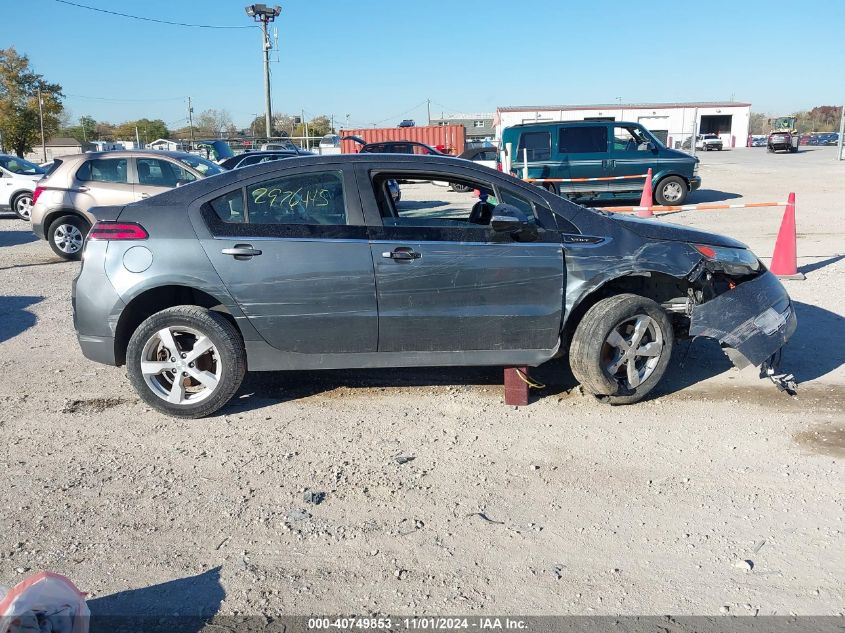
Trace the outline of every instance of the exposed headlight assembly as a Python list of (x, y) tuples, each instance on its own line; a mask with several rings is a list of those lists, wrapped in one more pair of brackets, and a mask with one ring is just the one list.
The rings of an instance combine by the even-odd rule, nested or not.
[(715, 263), (726, 273), (730, 275), (745, 275), (757, 272), (761, 269), (761, 264), (755, 255), (749, 249), (732, 248), (698, 244), (691, 245), (702, 255), (708, 260)]

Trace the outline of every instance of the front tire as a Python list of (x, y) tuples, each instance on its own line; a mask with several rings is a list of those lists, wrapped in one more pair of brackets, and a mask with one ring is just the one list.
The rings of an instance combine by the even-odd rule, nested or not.
[(32, 206), (32, 192), (22, 192), (14, 197), (11, 202), (11, 207), (20, 220), (30, 221)]
[(659, 205), (665, 206), (682, 205), (685, 201), (689, 192), (689, 188), (686, 181), (682, 178), (678, 176), (668, 176), (660, 181), (655, 190), (655, 197)]
[(570, 364), (573, 374), (586, 391), (614, 405), (629, 404), (640, 401), (660, 382), (670, 361), (674, 342), (674, 334), (669, 317), (656, 302), (648, 298), (632, 294), (623, 294), (600, 300), (586, 312), (574, 333), (570, 347)]
[(86, 220), (76, 215), (67, 215), (59, 218), (50, 225), (47, 235), (48, 241), (53, 251), (59, 256), (68, 260), (80, 260), (85, 238), (91, 227)]
[(182, 418), (198, 418), (210, 415), (225, 405), (238, 390), (246, 372), (246, 354), (240, 334), (234, 325), (223, 315), (197, 306), (182, 305), (166, 309), (147, 318), (131, 336), (127, 350), (127, 373), (132, 386), (144, 402), (166, 415)]

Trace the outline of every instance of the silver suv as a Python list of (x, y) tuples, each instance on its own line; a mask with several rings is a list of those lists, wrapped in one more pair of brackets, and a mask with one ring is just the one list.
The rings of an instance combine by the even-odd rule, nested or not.
[(90, 153), (62, 157), (54, 160), (46, 175), (39, 183), (32, 196), (33, 204), (31, 214), (32, 230), (39, 237), (47, 240), (55, 253), (66, 259), (80, 259), (85, 237), (96, 220), (90, 210), (94, 207), (127, 204), (150, 197), (173, 188), (224, 171), (219, 166), (201, 157), (187, 152), (152, 151), (122, 151)]

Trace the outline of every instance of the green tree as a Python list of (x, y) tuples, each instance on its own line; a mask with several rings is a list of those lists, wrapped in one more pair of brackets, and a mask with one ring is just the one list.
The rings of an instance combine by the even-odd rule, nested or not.
[(14, 47), (5, 49), (0, 49), (0, 126), (5, 144), (21, 157), (40, 141), (40, 124), (38, 94), (40, 88), (45, 138), (55, 135), (60, 126), (60, 117), (63, 109), (62, 100), (63, 96), (61, 85), (49, 83), (31, 68), (27, 56), (18, 54)]
[(749, 125), (749, 133), (757, 135), (765, 134), (769, 132), (768, 125), (769, 115), (764, 113), (752, 112), (750, 116)]
[(87, 115), (81, 117), (79, 125), (67, 126), (60, 129), (61, 134), (72, 137), (81, 142), (89, 142), (94, 140), (98, 140), (97, 127), (97, 123), (93, 117)]
[(150, 143), (160, 138), (168, 138), (170, 133), (164, 121), (160, 119), (151, 120), (146, 118), (142, 118), (134, 121), (127, 121), (118, 125), (114, 129), (114, 134), (115, 140), (126, 140), (131, 141), (136, 139), (136, 126), (138, 131), (138, 136), (143, 144)]
[(229, 112), (225, 110), (212, 109), (208, 109), (199, 114), (196, 120), (195, 129), (199, 135), (207, 137), (216, 138), (222, 134), (228, 136), (233, 136), (236, 130)]

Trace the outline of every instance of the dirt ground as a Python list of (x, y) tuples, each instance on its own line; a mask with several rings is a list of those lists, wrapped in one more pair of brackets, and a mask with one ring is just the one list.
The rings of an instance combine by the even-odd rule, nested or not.
[[(612, 408), (579, 394), (562, 363), (542, 367), (536, 374), (547, 385), (527, 408), (503, 406), (500, 369), (367, 371), (250, 375), (235, 402), (214, 418), (195, 421), (171, 420), (147, 408), (131, 391), (123, 370), (91, 364), (79, 352), (71, 322), (70, 287), (78, 265), (58, 261), (45, 243), (35, 241), (26, 224), (6, 214), (0, 221), (0, 584), (10, 585), (42, 568), (66, 574), (88, 593), (94, 613), (271, 614), (351, 613), (646, 614), (841, 614), (845, 608), (845, 316), (845, 162), (834, 161), (834, 148), (804, 148), (797, 155), (772, 155), (756, 148), (702, 154), (703, 187), (690, 202), (783, 200), (791, 190), (797, 193), (799, 265), (808, 279), (784, 282), (797, 305), (800, 328), (785, 351), (785, 365), (799, 381), (799, 397), (789, 398), (751, 370), (737, 372), (713, 343), (680, 344), (662, 394), (636, 406)], [(783, 208), (678, 213), (662, 219), (729, 234), (748, 243), (763, 259), (770, 258)]]

